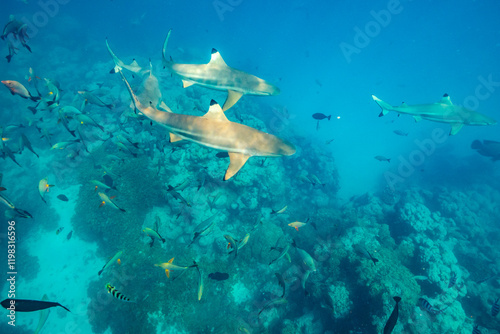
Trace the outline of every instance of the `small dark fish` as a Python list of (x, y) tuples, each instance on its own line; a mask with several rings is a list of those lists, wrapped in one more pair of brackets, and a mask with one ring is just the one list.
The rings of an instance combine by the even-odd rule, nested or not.
[(474, 325), (472, 334), (482, 334), (478, 327), (478, 325)]
[(216, 155), (217, 158), (227, 158), (229, 157), (228, 152), (218, 152)]
[(115, 186), (114, 187), (114, 182), (112, 178), (109, 174), (105, 174), (103, 177), (104, 183), (105, 184), (112, 189), (117, 190)]
[(491, 315), (494, 317), (496, 317), (498, 314), (500, 310), (499, 300), (500, 298), (497, 298), (495, 302), (493, 304), (491, 310)]
[(392, 159), (388, 158), (387, 158), (383, 156), (375, 156), (374, 158), (379, 161), (386, 161), (390, 163), (390, 160)]
[(63, 227), (61, 227), (56, 230), (56, 235), (57, 235), (61, 232), (63, 232), (61, 231), (65, 228)]
[(391, 334), (397, 322), (398, 318), (399, 306), (398, 307), (400, 300), (401, 302), (401, 298), (397, 296), (393, 297), (393, 298), (396, 303), (392, 312), (389, 318), (386, 323), (385, 327), (384, 328), (383, 334)]
[(491, 157), (492, 161), (496, 161), (500, 160), (500, 142), (488, 140), (479, 141), (481, 140), (476, 140), (471, 144), (471, 148), (477, 150), (478, 153), (482, 155), (487, 157)]
[(229, 278), (229, 274), (225, 273), (215, 272), (216, 273), (211, 273), (207, 276), (210, 278), (214, 280), (223, 281), (223, 280), (227, 280)]
[(279, 286), (283, 288), (283, 292), (281, 298), (283, 298), (285, 294), (285, 282), (283, 276), (279, 273), (275, 273), (276, 276), (278, 280)]
[(393, 133), (397, 134), (395, 135), (404, 136), (408, 136), (408, 133), (406, 133), (400, 130), (394, 130)]
[(3, 149), (4, 152), (6, 156), (7, 156), (15, 163), (19, 166), (22, 167), (16, 160), (14, 154), (10, 149), (10, 148), (5, 145)]
[(375, 266), (378, 261), (379, 263), (379, 260), (373, 257), (368, 251), (367, 249), (366, 253), (367, 252), (370, 258), (374, 264)]
[(379, 260), (373, 257), (368, 251), (367, 249), (366, 251), (367, 253), (374, 264), (375, 266), (378, 261), (379, 263)]
[(450, 288), (454, 286), (456, 284), (457, 276), (455, 272), (452, 272), (451, 274), (449, 283), (448, 288)]
[(170, 185), (168, 185), (168, 189), (167, 189), (170, 194), (176, 199), (180, 201), (186, 205), (186, 206), (191, 207), (191, 204), (179, 193)]
[(497, 274), (494, 274), (492, 275), (477, 281), (476, 283), (479, 284), (481, 284), (497, 276)]
[(63, 308), (69, 312), (71, 312), (69, 309), (59, 303), (46, 301), (31, 300), (23, 299), (5, 299), (0, 303), (5, 309), (9, 309), (13, 304), (16, 312), (30, 312), (37, 311), (53, 307), (59, 306)]
[(331, 119), (331, 115), (327, 116), (321, 113), (316, 113), (312, 115), (313, 118), (317, 120), (322, 120), (326, 118), (329, 120)]
[(22, 142), (24, 146), (24, 147), (28, 148), (31, 152), (37, 156), (38, 159), (39, 157), (39, 156), (34, 150), (31, 144), (31, 143), (27, 137), (23, 134), (21, 134)]
[(265, 305), (264, 306), (259, 312), (258, 315), (259, 318), (260, 316), (260, 314), (266, 309), (270, 307), (275, 306), (282, 305), (287, 303), (287, 300), (283, 298), (279, 298), (272, 300)]
[(63, 194), (58, 195), (57, 197), (59, 200), (67, 202), (69, 199)]
[(16, 212), (16, 216), (18, 217), (25, 218), (33, 218), (33, 217), (30, 213), (25, 210), (17, 208), (15, 208), (14, 211)]
[(67, 240), (70, 240), (72, 236), (72, 232), (74, 231), (70, 231), (67, 236)]

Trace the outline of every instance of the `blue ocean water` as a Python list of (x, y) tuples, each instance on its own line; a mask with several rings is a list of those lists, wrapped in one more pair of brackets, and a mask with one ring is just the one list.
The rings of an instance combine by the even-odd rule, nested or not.
[[(450, 123), (421, 120), (391, 110), (384, 117), (372, 94), (393, 106), (434, 104), (448, 94), (452, 103), (499, 120), (500, 116), (500, 30), (498, 1), (385, 1), (334, 3), (307, 1), (273, 2), (236, 0), (131, 2), (127, 1), (8, 1), (0, 3), (1, 23), (8, 24), (10, 14), (27, 26), (27, 42), (32, 52), (21, 45), (10, 61), (0, 60), (1, 80), (14, 80), (24, 85), (37, 100), (39, 89), (42, 103), (11, 94), (7, 88), (0, 88), (2, 143), (0, 156), (2, 225), (0, 233), (3, 264), (1, 299), (11, 298), (9, 277), (15, 276), (15, 299), (41, 300), (44, 294), (72, 311), (52, 307), (40, 333), (382, 333), (395, 306), (393, 297), (400, 296), (399, 315), (392, 333), (472, 333), (475, 324), (481, 333), (498, 333), (499, 321), (491, 312), (500, 294), (498, 274), (498, 204), (500, 200), (498, 125), (466, 125), (450, 137)], [(135, 59), (144, 72), (122, 71), (141, 100), (151, 63), (152, 73), (158, 80), (164, 103), (176, 113), (203, 117), (213, 99), (222, 105), (228, 92), (195, 85), (183, 89), (181, 78), (162, 64), (162, 46), (168, 31), (172, 29), (166, 54), (176, 63), (207, 64), (215, 47), (228, 65), (261, 78), (280, 88), (279, 96), (244, 95), (226, 114), (229, 120), (281, 137), (296, 148), (295, 155), (264, 158), (255, 153), (231, 180), (222, 181), (230, 160), (211, 148), (184, 140), (170, 144), (167, 130), (133, 110), (129, 93), (119, 74), (109, 72), (114, 66), (104, 41), (126, 65)], [(15, 313), (15, 328), (7, 310), (0, 321), (1, 333), (34, 332), (43, 311)], [(8, 268), (9, 221), (15, 228), (15, 275)], [(133, 302), (126, 302), (109, 293), (107, 282)], [(4, 56), (9, 55), (8, 38), (1, 43)], [(233, 134), (246, 147), (250, 138)], [(316, 120), (314, 113), (322, 113), (331, 119)], [(50, 149), (57, 143), (67, 143), (64, 149)], [(54, 187), (38, 187), (43, 178)], [(72, 107), (92, 119), (79, 118)], [(23, 135), (37, 154), (30, 152)]]

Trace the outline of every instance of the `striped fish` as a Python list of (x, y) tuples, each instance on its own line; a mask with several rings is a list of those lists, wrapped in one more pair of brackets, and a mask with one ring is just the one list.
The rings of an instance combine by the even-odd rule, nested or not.
[(497, 298), (495, 302), (493, 304), (491, 310), (491, 314), (493, 317), (497, 316), (500, 310), (500, 307), (499, 302), (500, 298)]
[(439, 314), (441, 311), (435, 309), (427, 300), (423, 298), (419, 298), (419, 305), (427, 311), (432, 314), (435, 315)]
[(457, 279), (457, 274), (454, 272), (451, 273), (449, 284), (448, 287), (449, 288), (453, 287), (456, 283)]
[(125, 296), (119, 291), (109, 283), (105, 285), (108, 292), (108, 293), (112, 294), (115, 298), (128, 302), (132, 302), (131, 301), (128, 297)]
[(474, 325), (473, 331), (472, 334), (481, 334), (481, 332), (478, 327), (478, 325)]

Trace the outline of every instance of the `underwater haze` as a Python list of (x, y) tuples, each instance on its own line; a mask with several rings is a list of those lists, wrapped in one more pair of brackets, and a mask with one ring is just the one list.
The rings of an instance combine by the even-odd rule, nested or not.
[(9, 0), (0, 2), (1, 49), (0, 68), (0, 187), (1, 333), (287, 333), (371, 334), (500, 333), (500, 227), (500, 68), (500, 3), (492, 0), (286, 1), (213, 0), (209, 1), (143, 1)]

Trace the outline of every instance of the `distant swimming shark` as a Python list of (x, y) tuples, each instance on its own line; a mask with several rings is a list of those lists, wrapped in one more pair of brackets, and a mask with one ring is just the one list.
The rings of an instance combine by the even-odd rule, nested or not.
[(209, 110), (203, 117), (159, 111), (153, 103), (142, 103), (135, 94), (122, 72), (119, 70), (133, 101), (135, 108), (150, 119), (166, 128), (170, 133), (170, 141), (174, 142), (184, 139), (215, 149), (228, 152), (230, 159), (230, 164), (223, 179), (224, 181), (229, 179), (236, 174), (251, 156), (265, 156), (276, 157), (293, 155), (297, 149), (291, 144), (275, 136), (241, 124), (229, 121), (219, 105), (212, 100)]
[(113, 59), (115, 66), (110, 72), (111, 73), (116, 73), (120, 70), (124, 68), (130, 71), (140, 75), (146, 74), (149, 70), (150, 69), (144, 68), (143, 68), (139, 65), (135, 59), (133, 60), (131, 64), (128, 65), (126, 64), (118, 58), (110, 48), (107, 39), (106, 40), (106, 44), (108, 51)]
[(278, 95), (280, 92), (279, 88), (255, 76), (239, 70), (229, 67), (216, 49), (212, 49), (211, 59), (208, 64), (178, 64), (166, 58), (166, 52), (167, 44), (172, 30), (170, 30), (165, 40), (163, 48), (163, 64), (182, 79), (184, 88), (197, 84), (208, 88), (218, 90), (228, 90), (228, 96), (222, 108), (225, 111), (232, 107), (243, 95), (259, 95), (263, 96), (272, 95)]
[(386, 115), (390, 111), (394, 111), (400, 114), (407, 114), (413, 116), (417, 122), (423, 119), (438, 122), (451, 124), (451, 128), (450, 135), (454, 135), (465, 125), (493, 125), (497, 123), (494, 119), (479, 113), (458, 105), (453, 105), (448, 94), (444, 94), (443, 98), (439, 102), (431, 104), (413, 105), (408, 105), (405, 103), (398, 107), (392, 106), (373, 95), (372, 96), (373, 100), (382, 108), (382, 112), (379, 115), (379, 117)]

